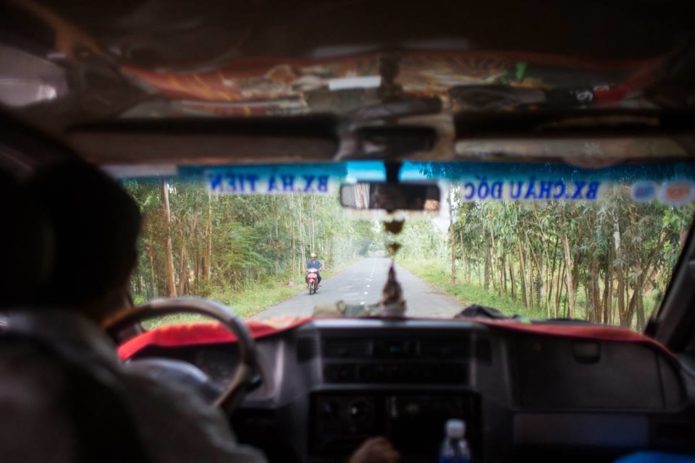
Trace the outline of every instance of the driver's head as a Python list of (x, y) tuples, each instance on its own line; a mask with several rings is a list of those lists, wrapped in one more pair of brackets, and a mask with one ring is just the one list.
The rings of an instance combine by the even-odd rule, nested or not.
[(70, 162), (53, 166), (37, 172), (24, 185), (25, 193), (42, 210), (50, 224), (53, 244), (50, 277), (39, 293), (36, 303), (45, 306), (74, 308), (99, 321), (110, 316), (112, 312), (120, 308), (126, 299), (129, 278), (137, 259), (136, 244), (142, 218), (138, 206), (117, 182), (101, 171), (84, 163)]

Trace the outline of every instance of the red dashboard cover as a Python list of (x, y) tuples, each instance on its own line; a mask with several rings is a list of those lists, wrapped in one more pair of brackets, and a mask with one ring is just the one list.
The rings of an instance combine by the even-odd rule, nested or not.
[[(159, 327), (139, 335), (126, 341), (117, 348), (119, 359), (125, 360), (129, 359), (142, 350), (150, 346), (167, 347), (176, 347), (223, 343), (236, 342), (236, 337), (225, 327), (218, 323), (207, 322), (203, 323), (188, 323)], [(311, 320), (311, 318), (303, 317), (295, 317), (272, 322), (250, 321), (245, 322), (253, 338), (259, 338), (271, 335), (295, 328)]]
[[(150, 346), (167, 347), (175, 347), (236, 342), (235, 336), (219, 323), (189, 323), (160, 327), (139, 335), (126, 341), (118, 347), (118, 355), (123, 360), (129, 359), (142, 350)], [(494, 329), (500, 329), (522, 333), (569, 337), (580, 339), (641, 343), (661, 351), (671, 356), (670, 352), (662, 345), (651, 338), (631, 330), (617, 327), (576, 324), (533, 324), (510, 320), (494, 320), (478, 318), (462, 319), (476, 322)], [(260, 338), (293, 329), (311, 321), (311, 317), (287, 317), (268, 321), (248, 321), (246, 325), (254, 338)], [(450, 323), (457, 323), (455, 319)]]
[(643, 344), (665, 353), (670, 357), (674, 356), (665, 346), (653, 339), (641, 333), (625, 328), (609, 326), (582, 324), (572, 324), (562, 323), (558, 324), (548, 323), (525, 323), (514, 320), (495, 320), (474, 318), (474, 321), (490, 327), (508, 330), (523, 333), (568, 337), (577, 339), (603, 341), (631, 342)]

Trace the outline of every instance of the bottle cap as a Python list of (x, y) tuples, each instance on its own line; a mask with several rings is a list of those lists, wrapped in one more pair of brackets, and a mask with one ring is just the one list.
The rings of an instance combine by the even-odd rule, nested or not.
[(446, 430), (446, 434), (448, 438), (456, 438), (460, 439), (464, 437), (465, 433), (465, 421), (458, 419), (451, 419), (446, 422), (445, 428)]

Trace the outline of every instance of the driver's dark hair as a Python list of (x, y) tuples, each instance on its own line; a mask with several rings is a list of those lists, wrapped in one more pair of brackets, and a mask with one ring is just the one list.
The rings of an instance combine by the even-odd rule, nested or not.
[(96, 167), (78, 161), (71, 161), (50, 166), (35, 173), (24, 185), (25, 192), (46, 216), (52, 237), (52, 249), (47, 257), (50, 261), (50, 276), (39, 292), (36, 302), (40, 305), (58, 307), (87, 305), (102, 298), (113, 290), (126, 284), (137, 260), (137, 238), (140, 230), (141, 216), (138, 206), (128, 193), (112, 178)]

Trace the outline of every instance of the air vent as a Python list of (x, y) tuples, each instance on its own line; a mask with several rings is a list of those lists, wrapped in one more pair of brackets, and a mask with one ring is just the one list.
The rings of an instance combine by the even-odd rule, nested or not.
[(475, 356), (478, 361), (486, 363), (492, 363), (492, 349), (490, 340), (486, 338), (477, 338), (475, 344)]
[(323, 344), (323, 355), (327, 358), (366, 358), (371, 356), (372, 346), (371, 342), (367, 340), (354, 340), (332, 339), (326, 339)]
[(469, 342), (468, 338), (447, 338), (449, 339), (423, 340), (420, 343), (420, 352), (421, 356), (427, 358), (450, 359), (464, 359), (468, 356), (469, 350), (468, 346)]
[(390, 384), (394, 383), (417, 384), (460, 384), (468, 382), (468, 367), (462, 363), (439, 363), (370, 363), (366, 364), (350, 363), (327, 364), (324, 368), (324, 377), (327, 382), (336, 383), (350, 383), (354, 382), (365, 383), (383, 383)]
[(303, 337), (298, 339), (297, 344), (297, 358), (300, 363), (309, 361), (313, 359), (317, 356), (317, 343), (315, 338), (311, 337)]

